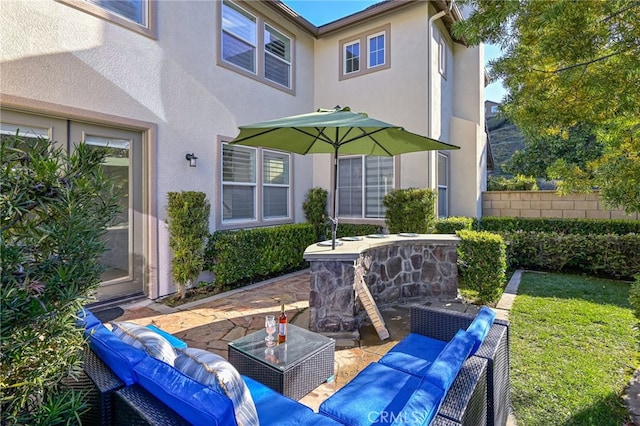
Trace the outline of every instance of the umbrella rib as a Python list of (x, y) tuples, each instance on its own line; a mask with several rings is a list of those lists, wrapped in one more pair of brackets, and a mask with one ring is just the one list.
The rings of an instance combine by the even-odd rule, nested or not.
[(369, 137), (370, 137), (372, 141), (386, 153), (390, 156), (393, 156), (393, 154), (391, 153), (375, 139), (376, 138), (370, 135)]
[(249, 136), (239, 139), (234, 140), (230, 143), (236, 144), (262, 135), (270, 133), (274, 131), (279, 130), (278, 128), (270, 128), (259, 133)]

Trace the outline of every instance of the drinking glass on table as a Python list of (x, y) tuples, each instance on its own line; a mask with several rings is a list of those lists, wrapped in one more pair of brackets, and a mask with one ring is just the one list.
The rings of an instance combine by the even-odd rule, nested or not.
[(267, 333), (267, 337), (265, 338), (267, 347), (271, 347), (275, 345), (273, 334), (276, 332), (276, 323), (275, 316), (273, 315), (267, 315), (265, 318), (265, 328)]

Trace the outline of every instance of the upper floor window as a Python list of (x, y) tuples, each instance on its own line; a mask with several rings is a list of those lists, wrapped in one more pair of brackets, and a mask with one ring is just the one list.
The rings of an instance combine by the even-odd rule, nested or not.
[(368, 37), (369, 58), (368, 67), (370, 68), (382, 65), (384, 65), (385, 61), (385, 36), (384, 32), (374, 35)]
[(155, 15), (155, 0), (56, 0), (58, 1), (101, 18), (111, 21), (116, 24), (127, 28), (153, 38), (156, 38), (155, 22), (153, 18)]
[(390, 68), (390, 53), (389, 49), (390, 43), (390, 24), (364, 32), (339, 42), (341, 52), (340, 61), (340, 70), (339, 79), (341, 80), (358, 76), (385, 69)]
[(437, 199), (438, 207), (438, 218), (444, 218), (449, 216), (449, 196), (448, 192), (449, 186), (448, 179), (449, 181), (449, 159), (445, 154), (438, 153), (438, 195)]
[(290, 219), (290, 199), (291, 195), (290, 174), (290, 154), (276, 151), (222, 143), (222, 159), (221, 200), (222, 210), (221, 215), (223, 223), (254, 222)]
[(344, 45), (343, 51), (344, 59), (344, 74), (349, 74), (360, 70), (360, 42), (353, 42)]
[(365, 218), (385, 218), (385, 209), (382, 202), (384, 197), (394, 186), (394, 162), (393, 157), (364, 156), (338, 158), (338, 215), (342, 217)]
[(492, 114), (497, 114), (499, 110), (499, 106), (497, 105), (493, 105), (490, 110)]
[(446, 80), (447, 76), (447, 47), (445, 39), (442, 34), (439, 39), (438, 46), (438, 66), (439, 72)]
[[(292, 92), (293, 39), (280, 30), (265, 22), (263, 18), (228, 0), (223, 0), (221, 8), (221, 40), (218, 64), (278, 88)], [(263, 46), (263, 51), (259, 54), (259, 46)]]

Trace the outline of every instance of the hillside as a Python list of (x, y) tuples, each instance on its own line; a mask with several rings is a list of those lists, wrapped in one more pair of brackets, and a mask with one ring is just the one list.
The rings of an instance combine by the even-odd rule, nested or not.
[(507, 119), (498, 117), (492, 117), (487, 119), (487, 125), (495, 167), (491, 175), (504, 175), (501, 166), (506, 160), (510, 159), (513, 154), (516, 150), (520, 150), (524, 148), (523, 136), (514, 125), (510, 123)]

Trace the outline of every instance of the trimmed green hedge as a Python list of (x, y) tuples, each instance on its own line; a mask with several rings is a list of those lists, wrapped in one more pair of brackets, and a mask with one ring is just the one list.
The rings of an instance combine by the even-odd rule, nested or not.
[(462, 239), (457, 250), (458, 260), (459, 284), (461, 288), (466, 288), (477, 291), (479, 299), (484, 302), (492, 303), (497, 301), (500, 297), (506, 284), (506, 246), (501, 236), (497, 234), (486, 232), (479, 232), (467, 230), (461, 230), (456, 233)]
[(577, 270), (599, 275), (604, 275), (619, 278), (629, 279), (640, 272), (640, 234), (633, 234), (621, 235), (609, 234), (595, 235), (563, 234), (552, 232), (521, 232), (505, 232), (501, 233), (508, 245), (508, 253), (509, 265), (514, 267), (538, 270), (563, 271)]
[(474, 220), (475, 219), (467, 217), (450, 217), (448, 218), (438, 219), (435, 224), (435, 233), (440, 234), (454, 234), (458, 231), (463, 230), (473, 230)]
[(210, 237), (206, 252), (206, 269), (215, 274), (215, 285), (227, 285), (246, 280), (252, 281), (292, 270), (304, 266), (303, 253), (308, 246), (316, 242), (316, 232), (312, 224), (298, 224), (284, 225), (273, 227), (214, 232)]
[(489, 216), (481, 218), (480, 228), (485, 231), (500, 232), (505, 231), (509, 232), (522, 231), (545, 232), (552, 232), (564, 234), (579, 234), (583, 235), (594, 234), (613, 234), (622, 235), (632, 233), (640, 233), (640, 221), (619, 219), (610, 220), (600, 219), (581, 219), (559, 218), (530, 218), (508, 217), (496, 217)]
[[(343, 224), (339, 223), (337, 230), (337, 238), (347, 237), (354, 236), (363, 236), (373, 234), (381, 233), (381, 227), (377, 225), (369, 224)], [(329, 238), (331, 238), (331, 234), (329, 231)]]

